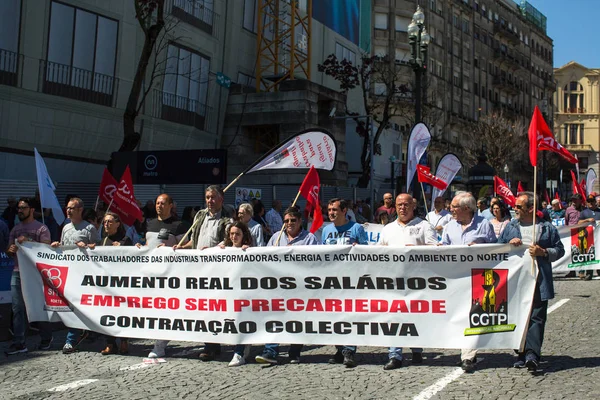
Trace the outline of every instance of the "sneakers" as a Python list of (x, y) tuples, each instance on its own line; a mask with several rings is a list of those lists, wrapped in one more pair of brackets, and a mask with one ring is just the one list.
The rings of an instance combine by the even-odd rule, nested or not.
[(119, 354), (124, 355), (129, 353), (129, 351), (128, 340), (124, 339), (121, 339), (119, 349)]
[(460, 365), (463, 370), (464, 371), (468, 373), (473, 371), (475, 369), (475, 365), (473, 361), (468, 359), (464, 360), (462, 360)]
[(106, 355), (117, 354), (116, 344), (108, 344), (105, 349), (100, 352), (102, 355)]
[(298, 356), (290, 356), (289, 359), (290, 364), (299, 364), (300, 362), (300, 357)]
[(165, 354), (166, 344), (163, 344), (162, 341), (157, 341), (154, 346), (152, 351), (148, 354), (148, 358), (161, 358), (165, 356)]
[(262, 364), (269, 364), (274, 365), (278, 364), (277, 358), (272, 356), (268, 353), (264, 353), (256, 356), (255, 359), (256, 362)]
[(538, 369), (539, 361), (536, 355), (532, 353), (528, 353), (526, 356), (525, 361), (525, 367), (526, 365), (528, 371), (533, 372), (534, 372)]
[(205, 351), (201, 353), (200, 352), (199, 358), (202, 362), (203, 361), (207, 362), (215, 360), (216, 356), (216, 353), (211, 351)]
[(423, 362), (423, 357), (421, 352), (413, 352), (412, 354), (412, 358), (411, 363), (414, 364), (422, 364)]
[(390, 358), (388, 362), (384, 365), (383, 369), (386, 370), (392, 370), (397, 369), (402, 367), (402, 360), (400, 360), (396, 358)]
[(62, 353), (65, 354), (71, 354), (75, 352), (76, 352), (76, 350), (71, 343), (67, 343), (63, 346)]
[(526, 362), (524, 353), (518, 353), (518, 356), (516, 361), (514, 362), (513, 367), (514, 368), (525, 368), (525, 364)]
[(245, 358), (243, 356), (236, 353), (235, 352), (232, 359), (229, 363), (228, 366), (231, 367), (235, 367), (240, 366), (246, 364)]
[(24, 343), (14, 343), (9, 346), (9, 348), (5, 350), (5, 354), (8, 355), (13, 355), (21, 353), (25, 353), (29, 351), (28, 350)]
[(348, 352), (343, 353), (343, 365), (347, 366), (345, 367), (348, 368), (352, 368), (356, 367), (356, 363), (354, 357), (354, 353), (347, 351)]
[(329, 364), (342, 364), (344, 360), (344, 356), (341, 351), (337, 351), (334, 355), (332, 359), (331, 357), (328, 361)]
[(53, 340), (52, 336), (50, 339), (46, 339), (41, 341), (39, 347), (40, 350), (49, 350), (53, 341)]

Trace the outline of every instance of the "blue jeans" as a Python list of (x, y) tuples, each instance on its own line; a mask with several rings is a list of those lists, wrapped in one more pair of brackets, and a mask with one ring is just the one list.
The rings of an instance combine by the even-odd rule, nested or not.
[(74, 329), (70, 328), (68, 331), (66, 339), (66, 343), (71, 345), (74, 346), (76, 345), (79, 339), (81, 333), (81, 329)]
[[(402, 347), (390, 347), (388, 350), (389, 355), (389, 359), (393, 359), (394, 358), (401, 361), (403, 359), (402, 352)], [(422, 353), (424, 349), (420, 348), (411, 348), (412, 353)]]
[[(272, 358), (276, 358), (279, 354), (279, 344), (275, 343), (271, 343), (269, 344), (265, 344), (265, 349), (264, 347), (263, 353), (271, 357)], [(303, 346), (302, 344), (291, 344), (288, 353), (290, 357), (299, 357)]]
[[(19, 344), (25, 344), (25, 334), (27, 327), (26, 322), (27, 320), (25, 315), (26, 311), (21, 285), (20, 274), (18, 271), (13, 271), (11, 278), (11, 293), (12, 301), (13, 323), (13, 342)], [(50, 340), (52, 337), (51, 325), (47, 322), (38, 322), (40, 336), (42, 340)]]

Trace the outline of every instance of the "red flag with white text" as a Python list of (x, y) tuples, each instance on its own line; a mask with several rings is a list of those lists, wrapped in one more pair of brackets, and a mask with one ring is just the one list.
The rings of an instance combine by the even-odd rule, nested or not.
[(136, 201), (134, 194), (134, 189), (130, 169), (128, 164), (122, 176), (117, 189), (114, 194), (114, 203), (128, 216), (122, 221), (128, 225), (132, 225), (136, 220), (143, 221), (143, 214)]
[(429, 167), (423, 165), (417, 164), (417, 168), (418, 180), (421, 183), (426, 183), (441, 190), (447, 189), (448, 183), (432, 174)]
[(317, 171), (312, 165), (299, 189), (300, 193), (307, 201), (305, 212), (309, 213), (313, 211), (313, 219), (310, 231), (312, 233), (316, 232), (323, 224), (323, 218), (321, 210), (319, 197), (320, 185), (320, 179)]
[(530, 148), (529, 147), (530, 161), (532, 166), (537, 166), (537, 151), (552, 151), (557, 153), (570, 162), (574, 164), (578, 163), (577, 157), (575, 157), (555, 139), (540, 111), (538, 106), (535, 106), (528, 133)]
[(98, 194), (99, 198), (107, 204), (110, 204), (112, 201), (114, 193), (118, 187), (117, 182), (110, 172), (105, 168), (103, 173), (102, 178), (100, 185)]
[(515, 205), (516, 199), (514, 195), (504, 180), (497, 176), (494, 176), (494, 189), (498, 196), (502, 198), (507, 205), (514, 207)]
[(579, 194), (583, 197), (585, 198), (585, 193), (577, 181), (575, 174), (572, 169), (570, 172), (571, 173), (572, 181), (572, 193), (575, 194)]

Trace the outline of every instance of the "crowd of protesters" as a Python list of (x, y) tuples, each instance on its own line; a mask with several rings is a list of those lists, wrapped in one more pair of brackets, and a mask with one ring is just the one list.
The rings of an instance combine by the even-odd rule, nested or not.
[[(409, 245), (451, 245), (501, 242), (527, 246), (531, 256), (537, 258), (541, 276), (536, 285), (533, 310), (524, 351), (519, 353), (515, 366), (535, 370), (539, 362), (543, 337), (538, 334), (544, 327), (548, 302), (554, 296), (550, 263), (565, 254), (555, 226), (599, 221), (600, 213), (595, 194), (588, 196), (585, 204), (581, 195), (572, 195), (570, 206), (554, 199), (550, 204), (541, 203), (542, 217), (537, 220), (542, 233), (536, 244), (525, 234), (531, 230), (534, 212), (532, 192), (519, 193), (514, 210), (510, 210), (500, 198), (475, 198), (470, 193), (461, 192), (451, 199), (434, 198), (434, 207), (428, 213), (411, 195), (385, 193), (380, 203), (371, 209), (369, 199), (352, 201), (335, 197), (322, 206), (324, 220), (329, 222), (317, 237), (308, 231), (309, 216), (293, 205), (284, 210), (281, 200), (274, 200), (269, 211), (260, 200), (254, 199), (235, 208), (224, 204), (224, 194), (219, 186), (208, 186), (205, 191), (205, 207), (187, 207), (178, 215), (175, 199), (165, 192), (141, 207), (145, 219), (128, 227), (124, 225), (118, 215), (103, 205), (96, 209), (86, 206), (79, 197), (69, 195), (65, 200), (66, 222), (60, 227), (47, 210), (41, 210), (38, 198), (10, 198), (0, 220), (0, 249), (14, 258), (15, 265), (11, 283), (14, 339), (5, 354), (23, 353), (28, 351), (25, 343), (26, 317), (16, 254), (19, 248), (14, 244), (32, 241), (49, 244), (54, 247), (73, 245), (94, 250), (95, 246), (168, 246), (177, 251), (218, 247), (227, 252), (232, 247), (244, 250), (249, 247), (344, 244), (363, 245), (368, 243), (363, 223), (385, 224), (378, 245), (400, 246)], [(337, 346), (337, 351), (328, 362), (354, 368), (357, 348), (353, 346)], [(106, 337), (106, 343), (100, 352), (104, 355), (129, 353), (128, 338)], [(70, 328), (62, 352), (68, 354), (75, 352), (87, 333)], [(267, 344), (255, 360), (260, 363), (278, 364), (279, 344)], [(391, 347), (389, 351), (389, 359), (384, 368), (388, 370), (401, 368), (403, 359), (401, 347)], [(199, 359), (207, 362), (217, 359), (222, 351), (219, 343), (206, 343)], [(247, 362), (250, 346), (238, 345), (228, 366), (240, 366)], [(466, 349), (462, 351), (461, 366), (466, 372), (475, 369), (477, 349)], [(38, 324), (41, 340), (40, 349), (49, 349), (53, 340), (49, 324)], [(158, 339), (148, 357), (158, 358), (167, 355), (168, 341)], [(290, 363), (299, 363), (303, 345), (292, 345), (289, 350)], [(412, 364), (423, 363), (422, 349), (412, 349)], [(582, 279), (591, 280), (591, 270), (581, 274)]]

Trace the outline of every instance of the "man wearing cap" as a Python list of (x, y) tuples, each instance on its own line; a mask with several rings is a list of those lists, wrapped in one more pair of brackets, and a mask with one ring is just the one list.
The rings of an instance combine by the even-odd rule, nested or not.
[[(593, 223), (597, 224), (597, 221), (600, 221), (600, 208), (598, 208), (595, 196), (591, 195), (587, 197), (587, 207), (581, 211), (578, 223)], [(593, 270), (586, 270), (585, 273), (580, 272), (580, 278), (586, 280), (591, 280), (593, 276)]]
[(574, 225), (578, 224), (580, 218), (580, 214), (583, 209), (583, 199), (582, 194), (576, 193), (572, 195), (571, 200), (572, 204), (566, 209), (565, 218), (565, 225)]

